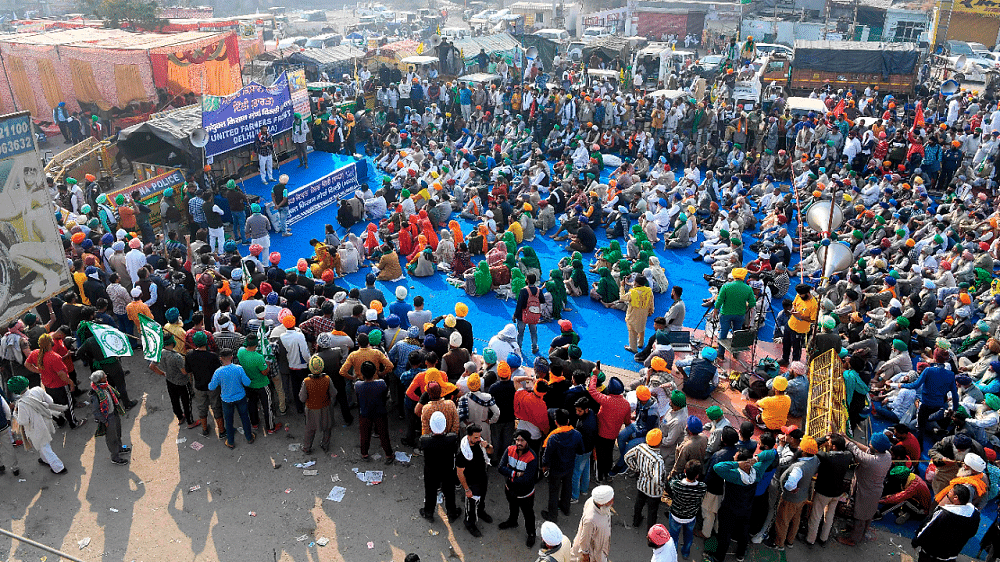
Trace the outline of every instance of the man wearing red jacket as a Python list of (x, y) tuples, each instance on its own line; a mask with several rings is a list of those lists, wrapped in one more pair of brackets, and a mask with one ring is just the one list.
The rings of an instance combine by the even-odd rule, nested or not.
[(612, 465), (614, 445), (621, 428), (625, 425), (631, 423), (631, 407), (623, 395), (624, 385), (617, 377), (612, 377), (607, 385), (607, 395), (601, 393), (597, 387), (597, 379), (600, 374), (600, 362), (598, 362), (588, 383), (588, 390), (591, 396), (600, 405), (597, 413), (598, 427), (598, 435), (595, 443), (597, 466), (597, 480), (605, 483), (610, 480), (609, 475)]
[(515, 392), (513, 405), (514, 409), (514, 414), (517, 420), (517, 430), (527, 430), (530, 436), (529, 443), (533, 451), (538, 455), (542, 440), (549, 432), (550, 427), (547, 407), (544, 401), (544, 396), (548, 390), (548, 383), (543, 380), (537, 380), (532, 391), (520, 389)]

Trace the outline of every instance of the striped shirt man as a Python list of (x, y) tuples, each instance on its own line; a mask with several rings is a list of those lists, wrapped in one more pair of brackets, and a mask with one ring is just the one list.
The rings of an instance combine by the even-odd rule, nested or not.
[(649, 497), (660, 497), (663, 493), (663, 485), (665, 478), (665, 466), (664, 461), (658, 450), (651, 447), (644, 442), (629, 451), (625, 456), (625, 461), (628, 467), (638, 473), (637, 490)]
[(671, 517), (678, 523), (683, 524), (694, 521), (701, 509), (702, 501), (707, 491), (707, 485), (699, 480), (690, 481), (682, 475), (668, 482), (671, 492), (672, 501), (669, 511)]
[(221, 330), (213, 334), (215, 342), (220, 351), (226, 349), (230, 350), (235, 354), (243, 345), (246, 337), (239, 333), (228, 330)]

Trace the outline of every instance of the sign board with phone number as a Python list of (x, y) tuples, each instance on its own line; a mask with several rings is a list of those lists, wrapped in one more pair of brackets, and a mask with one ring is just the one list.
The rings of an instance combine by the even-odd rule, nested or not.
[(30, 116), (26, 115), (9, 119), (0, 123), (0, 159), (6, 159), (18, 156), (33, 151), (35, 147)]

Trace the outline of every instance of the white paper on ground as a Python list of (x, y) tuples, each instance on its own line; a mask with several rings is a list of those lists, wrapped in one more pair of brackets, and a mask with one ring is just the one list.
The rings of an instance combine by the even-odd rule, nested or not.
[(328, 500), (336, 502), (341, 502), (345, 496), (346, 492), (346, 488), (338, 486), (334, 486), (326, 498)]

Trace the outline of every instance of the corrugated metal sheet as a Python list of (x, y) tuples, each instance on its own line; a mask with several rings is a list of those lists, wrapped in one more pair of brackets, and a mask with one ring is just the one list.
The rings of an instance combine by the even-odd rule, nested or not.
[(454, 46), (462, 51), (466, 59), (473, 57), (479, 53), (480, 49), (484, 49), (488, 53), (492, 53), (507, 52), (521, 48), (521, 44), (511, 35), (506, 33), (475, 37), (471, 37), (454, 41)]
[(308, 49), (295, 53), (290, 56), (290, 60), (318, 66), (350, 61), (350, 60), (363, 57), (365, 52), (349, 44), (344, 44), (339, 46), (320, 49)]

